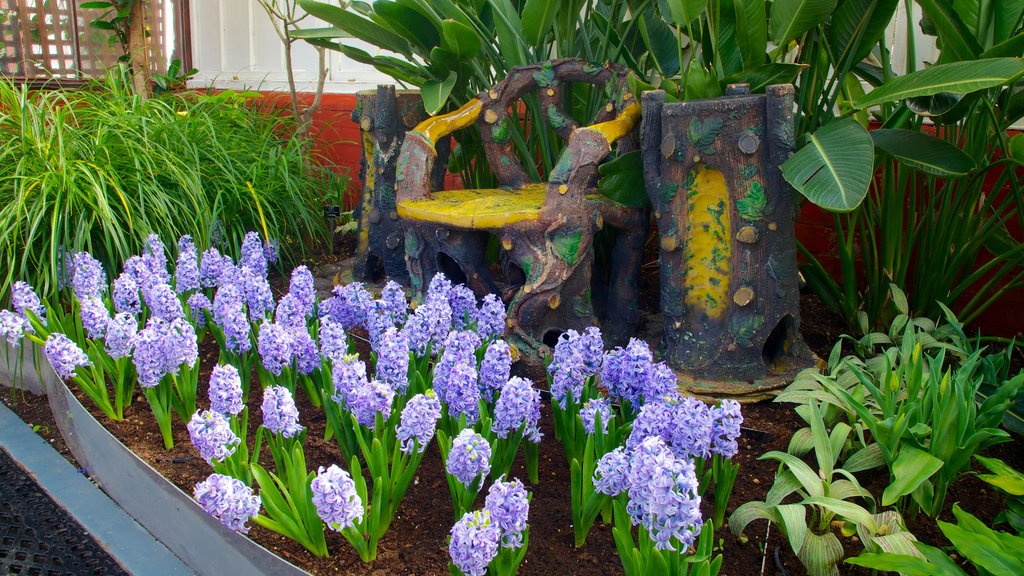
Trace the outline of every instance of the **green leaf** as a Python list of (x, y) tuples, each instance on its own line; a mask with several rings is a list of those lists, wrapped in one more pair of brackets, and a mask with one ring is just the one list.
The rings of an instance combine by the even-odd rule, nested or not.
[(817, 534), (812, 531), (808, 531), (805, 538), (805, 542), (798, 556), (801, 562), (807, 569), (808, 574), (824, 575), (835, 574), (835, 567), (843, 556), (843, 549), (842, 545), (834, 533)]
[(407, 40), (418, 45), (426, 54), (440, 43), (440, 37), (438, 30), (431, 21), (417, 11), (409, 7), (393, 2), (377, 0), (373, 5), (374, 11), (387, 27), (401, 35)]
[(752, 93), (762, 93), (767, 86), (775, 84), (788, 84), (794, 82), (797, 76), (805, 66), (801, 64), (770, 63), (746, 68), (728, 76), (722, 81), (723, 85), (728, 84), (745, 83), (749, 85)]
[(750, 522), (761, 519), (776, 523), (780, 522), (780, 518), (775, 506), (771, 506), (762, 501), (751, 501), (743, 504), (736, 509), (730, 517), (728, 521), (729, 528), (735, 535), (739, 536)]
[(653, 59), (656, 67), (663, 78), (671, 78), (680, 72), (679, 42), (682, 41), (666, 23), (655, 15), (653, 11), (644, 11), (643, 17), (640, 21), (640, 30), (648, 51)]
[(936, 567), (923, 558), (907, 555), (902, 555), (883, 553), (863, 553), (858, 556), (846, 559), (845, 563), (870, 569), (888, 572), (899, 572), (901, 576), (937, 576), (942, 573), (936, 572)]
[(557, 0), (526, 0), (525, 4), (522, 9), (521, 19), (525, 40), (532, 46), (539, 48), (551, 28), (561, 3)]
[[(974, 161), (959, 148), (945, 141), (915, 130), (878, 129), (870, 132), (876, 148), (905, 165), (918, 169), (927, 174), (943, 177), (960, 176), (967, 174), (974, 168)], [(906, 303), (904, 298), (904, 310)]]
[(1016, 163), (1024, 164), (1024, 134), (1018, 134), (1009, 139), (1008, 150), (1009, 157), (1013, 159)]
[(864, 98), (856, 102), (855, 106), (860, 109), (888, 102), (893, 102), (919, 96), (931, 95), (943, 92), (962, 94), (1008, 84), (1024, 74), (1024, 60), (1016, 58), (993, 58), (989, 59), (935, 65), (922, 70), (894, 78), (872, 91)]
[(733, 0), (737, 30), (736, 41), (745, 68), (749, 69), (759, 67), (765, 63), (767, 47), (767, 17), (765, 0)]
[(974, 564), (992, 574), (1007, 575), (1024, 574), (1024, 564), (1019, 557), (1003, 547), (993, 531), (987, 529), (988, 534), (982, 534), (964, 529), (960, 526), (939, 521), (938, 524), (943, 533), (963, 556), (967, 558)]
[(476, 57), (481, 52), (481, 40), (473, 29), (465, 25), (454, 20), (449, 20), (442, 21), (442, 48), (456, 55), (461, 59), (468, 60)]
[(422, 85), (421, 92), (425, 110), (430, 115), (435, 115), (443, 108), (455, 85), (457, 78), (456, 72), (450, 72), (444, 81), (429, 80)]
[(681, 28), (685, 28), (703, 12), (709, 0), (664, 0), (664, 5), (667, 6), (669, 14), (667, 15), (672, 23)]
[(803, 500), (803, 503), (816, 505), (827, 509), (843, 519), (865, 527), (874, 532), (875, 523), (871, 514), (863, 507), (853, 503), (830, 497), (814, 497)]
[(904, 445), (892, 466), (893, 481), (883, 492), (882, 505), (887, 506), (892, 505), (900, 497), (911, 493), (943, 466), (943, 461), (929, 454), (911, 446)]
[(398, 34), (368, 19), (346, 10), (330, 4), (313, 0), (299, 0), (300, 6), (311, 15), (345, 31), (353, 37), (367, 42), (374, 46), (410, 57), (411, 53), (411, 47), (407, 40)]
[(940, 62), (974, 61), (981, 54), (982, 48), (955, 10), (951, 0), (918, 0), (917, 2), (925, 16), (936, 29), (942, 49)]
[(801, 504), (788, 504), (776, 506), (776, 510), (781, 520), (780, 524), (782, 526), (794, 553), (799, 554), (805, 540), (805, 537), (808, 530), (806, 519), (806, 508)]
[(850, 473), (854, 473), (879, 467), (885, 465), (885, 461), (882, 452), (881, 445), (875, 442), (859, 450), (848, 458), (844, 463), (843, 468)]
[(79, 8), (90, 9), (101, 9), (113, 7), (113, 3), (109, 1), (91, 1), (89, 2), (82, 2), (79, 6)]
[(1024, 475), (1001, 460), (996, 458), (992, 458), (976, 455), (974, 458), (994, 474), (984, 474), (978, 475), (979, 478), (990, 484), (1011, 495), (1018, 496), (1024, 496)]
[(604, 163), (599, 166), (599, 172), (601, 176), (598, 182), (598, 189), (599, 193), (622, 205), (634, 208), (643, 208), (651, 205), (645, 187), (636, 185), (643, 179), (643, 170), (641, 154), (641, 150), (634, 150)]
[(835, 9), (837, 4), (837, 0), (774, 0), (770, 14), (769, 31), (770, 38), (778, 46), (783, 46), (788, 42), (814, 27), (825, 22)]
[(759, 460), (767, 459), (771, 459), (779, 461), (785, 464), (798, 480), (805, 491), (811, 496), (824, 496), (822, 481), (819, 477), (808, 465), (798, 458), (792, 455), (776, 451), (770, 451), (759, 457)]
[(345, 32), (336, 26), (327, 27), (298, 29), (290, 31), (289, 37), (308, 40), (313, 39), (329, 39), (342, 38), (346, 36)]
[(827, 34), (828, 41), (831, 51), (842, 70), (849, 70), (852, 65), (865, 59), (880, 40), (896, 9), (900, 0), (845, 0), (836, 10), (831, 19)]
[(836, 119), (808, 136), (808, 143), (782, 164), (783, 175), (790, 184), (810, 201), (825, 209), (840, 212), (849, 212), (858, 206), (865, 196), (873, 173), (874, 149), (872, 138), (865, 128), (852, 119)]

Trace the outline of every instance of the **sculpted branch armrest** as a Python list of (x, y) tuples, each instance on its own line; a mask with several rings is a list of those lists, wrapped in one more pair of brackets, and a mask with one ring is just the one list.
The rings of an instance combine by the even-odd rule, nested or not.
[(418, 125), (407, 134), (400, 153), (396, 171), (396, 198), (398, 202), (429, 196), (432, 170), (437, 156), (436, 143), (441, 139), (474, 123), (483, 108), (480, 99), (474, 98), (458, 109), (449, 113), (429, 118)]

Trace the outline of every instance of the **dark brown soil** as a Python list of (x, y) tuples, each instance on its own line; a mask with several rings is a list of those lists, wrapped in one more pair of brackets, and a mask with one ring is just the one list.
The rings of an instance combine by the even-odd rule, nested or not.
[[(431, 445), (417, 476), (380, 547), (378, 560), (365, 566), (340, 536), (328, 531), (329, 559), (316, 559), (297, 544), (255, 525), (249, 534), (253, 540), (314, 574), (394, 574), (447, 575), (447, 535), (452, 523), (451, 505), (436, 444)], [(526, 575), (574, 574), (615, 575), (622, 573), (609, 528), (598, 520), (583, 549), (574, 549), (568, 496), (569, 474), (560, 445), (554, 440), (549, 411), (545, 406), (540, 451), (540, 484), (532, 488), (530, 547), (520, 573)], [(756, 459), (768, 450), (785, 450), (792, 433), (803, 424), (789, 405), (764, 402), (744, 407), (744, 433), (737, 458), (741, 468), (729, 506), (729, 513), (743, 502), (764, 498), (774, 479), (776, 463)], [(146, 402), (138, 397), (122, 422), (108, 422), (108, 428), (129, 447), (187, 493), (211, 471), (189, 442), (185, 426), (175, 422), (175, 449), (166, 452)], [(733, 576), (756, 574), (800, 575), (805, 573), (776, 527), (757, 521), (749, 526), (742, 541), (725, 528), (717, 533), (724, 562), (721, 574)], [(974, 477), (967, 477), (953, 486), (942, 520), (953, 520), (949, 510), (955, 501), (989, 525), (1002, 507), (1002, 496)], [(825, 358), (842, 330), (842, 324), (812, 296), (805, 295), (802, 301), (804, 338), (816, 353)], [(322, 412), (311, 407), (301, 392), (298, 399), (302, 423), (308, 428), (306, 453), (310, 468), (339, 463), (339, 451), (333, 443), (322, 441), (325, 423)], [(67, 456), (44, 399), (27, 396), (11, 406), (26, 422), (40, 425), (39, 432)], [(911, 531), (925, 542), (937, 545), (947, 544), (934, 522), (921, 516), (908, 521)], [(989, 454), (1003, 459), (1018, 469), (1024, 469), (1020, 438), (1011, 443), (993, 448)], [(201, 349), (200, 407), (206, 396), (205, 384), (215, 359), (215, 349), (207, 342)], [(253, 388), (251, 423), (261, 421), (259, 386)], [(885, 479), (865, 477), (863, 481), (879, 494)], [(862, 549), (855, 539), (844, 540), (849, 555), (855, 555)], [(512, 475), (526, 478), (520, 462)], [(852, 574), (867, 573), (843, 570)]]

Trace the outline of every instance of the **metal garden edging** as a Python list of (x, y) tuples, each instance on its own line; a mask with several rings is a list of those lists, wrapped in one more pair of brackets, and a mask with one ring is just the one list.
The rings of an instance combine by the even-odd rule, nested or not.
[(5, 341), (0, 349), (0, 384), (16, 389), (30, 392), (36, 395), (45, 395), (48, 388), (60, 381), (46, 360), (40, 347), (27, 339), (22, 339), (20, 345), (14, 346)]

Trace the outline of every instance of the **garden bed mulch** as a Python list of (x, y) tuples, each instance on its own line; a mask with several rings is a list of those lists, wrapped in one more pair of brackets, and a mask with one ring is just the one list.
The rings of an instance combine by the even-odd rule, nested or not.
[[(432, 443), (416, 478), (380, 546), (378, 559), (369, 565), (363, 564), (340, 535), (328, 531), (329, 558), (316, 559), (298, 544), (255, 525), (248, 535), (266, 548), (314, 574), (446, 575), (448, 558), (446, 538), (453, 521), (451, 504), (436, 443)], [(623, 574), (608, 526), (598, 521), (583, 548), (574, 549), (569, 502), (569, 473), (560, 444), (554, 440), (549, 407), (544, 406), (542, 421), (543, 440), (540, 445), (540, 484), (528, 488), (534, 492), (530, 514), (530, 545), (520, 575), (578, 574), (607, 575)], [(767, 450), (786, 450), (790, 436), (802, 423), (789, 405), (763, 402), (744, 407), (744, 433), (737, 458), (741, 466), (728, 512), (744, 502), (764, 498), (774, 479), (776, 463), (756, 459)], [(149, 408), (140, 395), (120, 422), (104, 422), (114, 435), (187, 493), (211, 471), (190, 443), (184, 425), (175, 422), (175, 449), (166, 452)], [(777, 529), (755, 521), (742, 541), (723, 528), (716, 535), (725, 558), (721, 575), (781, 574), (798, 575), (805, 573)], [(1002, 506), (1002, 497), (978, 479), (968, 476), (953, 486), (942, 519), (952, 521), (951, 506), (955, 501), (990, 525)], [(322, 440), (325, 423), (322, 411), (313, 408), (302, 393), (297, 394), (301, 422), (308, 428), (306, 454), (311, 469), (341, 462), (337, 446)], [(841, 331), (841, 324), (811, 296), (803, 297), (804, 338), (819, 355), (826, 356)], [(28, 395), (15, 402), (4, 399), (27, 423), (39, 425), (38, 431), (70, 459), (44, 400)], [(923, 541), (937, 545), (946, 544), (935, 523), (925, 518), (908, 519), (909, 528)], [(1014, 442), (993, 448), (989, 453), (1020, 469), (1024, 469), (1024, 454), (1019, 437)], [(207, 342), (201, 349), (202, 362), (199, 398), (205, 399), (207, 378), (216, 358), (216, 349)], [(254, 384), (250, 423), (261, 422), (259, 387)], [(884, 478), (864, 478), (875, 494), (881, 494)], [(856, 539), (846, 539), (849, 557), (861, 549)], [(519, 461), (512, 475), (527, 478)], [(95, 416), (102, 417), (82, 395), (78, 395)], [(843, 573), (860, 574), (865, 572), (844, 569)]]

